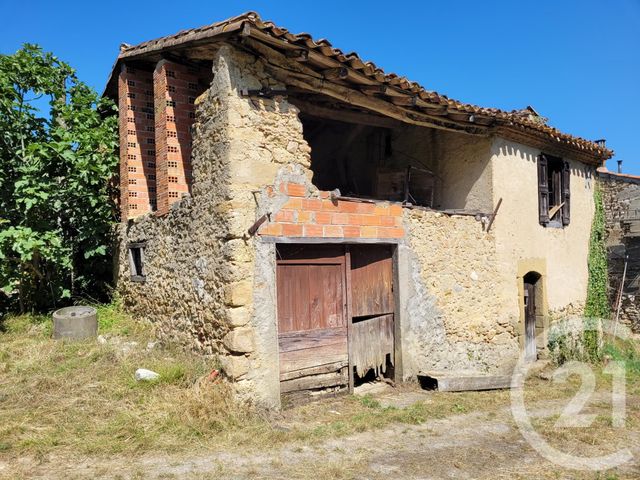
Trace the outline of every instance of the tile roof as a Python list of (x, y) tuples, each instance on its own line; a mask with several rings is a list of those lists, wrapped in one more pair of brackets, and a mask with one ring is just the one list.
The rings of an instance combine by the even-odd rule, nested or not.
[(640, 183), (640, 176), (631, 174), (621, 173), (609, 171), (606, 167), (600, 167), (596, 169), (600, 176), (613, 179), (618, 179), (624, 181), (629, 181), (635, 183)]
[(262, 33), (260, 40), (268, 39), (271, 46), (306, 50), (316, 61), (329, 62), (347, 69), (361, 85), (380, 85), (416, 99), (411, 108), (433, 112), (433, 108), (440, 108), (441, 116), (461, 120), (471, 126), (476, 119), (484, 125), (488, 125), (498, 133), (529, 143), (533, 137), (547, 145), (569, 150), (580, 155), (582, 160), (599, 165), (605, 160), (613, 156), (613, 151), (598, 143), (565, 133), (546, 124), (546, 119), (538, 115), (532, 107), (509, 112), (494, 108), (487, 108), (457, 101), (437, 92), (427, 90), (419, 84), (394, 73), (386, 73), (372, 62), (364, 61), (354, 52), (346, 53), (335, 47), (326, 39), (315, 40), (307, 33), (294, 34), (270, 21), (263, 21), (257, 13), (249, 12), (239, 16), (205, 26), (187, 30), (132, 46), (123, 44), (109, 82), (114, 80), (116, 67), (119, 62), (165, 53), (178, 46), (200, 45), (248, 30)]

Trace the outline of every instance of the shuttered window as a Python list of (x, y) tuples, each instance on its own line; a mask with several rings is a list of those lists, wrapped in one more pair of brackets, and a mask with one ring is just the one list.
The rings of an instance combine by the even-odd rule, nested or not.
[(538, 186), (539, 208), (539, 223), (544, 226), (562, 227), (568, 225), (570, 221), (570, 163), (559, 158), (543, 154), (538, 157)]

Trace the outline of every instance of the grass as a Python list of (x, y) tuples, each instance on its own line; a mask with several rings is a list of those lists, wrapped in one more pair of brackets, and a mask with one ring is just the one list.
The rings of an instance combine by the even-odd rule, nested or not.
[[(148, 448), (169, 451), (187, 444), (194, 445), (239, 425), (258, 425), (262, 423), (257, 413), (234, 403), (227, 384), (207, 382), (206, 377), (216, 365), (214, 361), (170, 348), (147, 349), (147, 343), (154, 338), (150, 327), (132, 320), (114, 305), (99, 307), (99, 330), (109, 340), (104, 344), (95, 341), (63, 342), (50, 339), (51, 323), (47, 317), (17, 316), (6, 319), (6, 332), (0, 335), (0, 436), (2, 453), (10, 455), (32, 454), (43, 455), (55, 448), (67, 448), (83, 453), (140, 452)], [(161, 373), (158, 382), (135, 382), (134, 373), (139, 366)]]
[[(279, 412), (266, 413), (234, 400), (229, 384), (207, 380), (217, 362), (167, 345), (147, 348), (148, 343), (156, 340), (151, 326), (131, 318), (114, 305), (98, 305), (99, 331), (107, 341), (62, 342), (51, 340), (51, 322), (48, 316), (15, 316), (6, 319), (4, 332), (0, 333), (0, 460), (43, 459), (56, 455), (126, 456), (219, 450), (260, 452), (285, 445), (295, 453), (297, 448), (320, 445), (328, 439), (380, 429), (393, 425), (415, 425), (456, 415), (482, 415), (491, 420), (504, 417), (511, 398), (508, 391), (450, 393), (432, 392), (422, 400), (403, 408), (388, 406), (377, 396), (347, 396), (320, 401)], [(557, 445), (569, 444), (577, 448), (583, 443), (596, 449), (616, 439), (609, 416), (611, 405), (603, 401), (590, 406), (597, 419), (592, 427), (574, 432), (560, 431), (554, 427), (555, 417), (535, 420), (536, 426)], [(581, 384), (574, 375), (564, 385), (535, 378), (528, 381), (525, 397), (528, 402), (555, 401), (572, 397)], [(638, 357), (633, 344), (611, 346), (605, 353), (612, 359), (626, 361), (631, 371), (627, 391), (636, 401), (640, 393), (639, 371), (635, 367)], [(326, 478), (350, 478), (358, 473), (358, 463), (316, 466)], [(135, 382), (134, 373), (137, 368), (146, 368), (160, 373), (160, 380), (153, 382)], [(628, 404), (630, 428), (639, 429), (640, 401)], [(597, 376), (597, 390), (609, 392), (612, 378), (599, 372)]]
[[(168, 346), (147, 349), (148, 342), (155, 340), (152, 327), (127, 316), (117, 305), (98, 305), (99, 333), (108, 341), (103, 344), (96, 341), (64, 342), (51, 340), (51, 322), (48, 316), (23, 315), (6, 318), (4, 332), (0, 334), (0, 457), (18, 457), (26, 454), (39, 457), (61, 450), (90, 455), (139, 454), (150, 451), (163, 452), (192, 451), (199, 448), (262, 448), (266, 445), (301, 442), (312, 444), (330, 438), (384, 427), (392, 423), (413, 424), (497, 405), (506, 405), (509, 396), (504, 392), (494, 393), (492, 402), (486, 402), (487, 393), (457, 394), (453, 403), (450, 394), (433, 393), (428, 403), (418, 402), (406, 408), (383, 407), (376, 398), (348, 396), (299, 407), (280, 413), (267, 414), (233, 400), (229, 385), (223, 382), (213, 383), (206, 378), (216, 365), (215, 361)], [(135, 382), (134, 373), (137, 368), (146, 368), (160, 373), (160, 380), (153, 382)]]

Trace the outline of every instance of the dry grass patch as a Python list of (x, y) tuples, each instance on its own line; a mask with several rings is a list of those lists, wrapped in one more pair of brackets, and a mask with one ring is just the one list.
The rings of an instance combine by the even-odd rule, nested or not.
[[(451, 393), (431, 392), (404, 408), (386, 406), (382, 397), (343, 396), (277, 412), (266, 413), (234, 401), (229, 386), (223, 382), (213, 383), (206, 378), (216, 365), (214, 361), (168, 346), (147, 347), (155, 339), (151, 328), (124, 315), (117, 306), (100, 306), (100, 333), (109, 339), (105, 344), (94, 341), (67, 343), (50, 340), (51, 326), (49, 317), (15, 317), (5, 320), (6, 331), (0, 333), (0, 459), (16, 462), (19, 458), (52, 459), (77, 455), (107, 458), (115, 454), (124, 454), (131, 459), (141, 455), (186, 454), (217, 450), (241, 454), (267, 452), (284, 445), (284, 450), (294, 455), (310, 444), (314, 448), (325, 440), (401, 424), (413, 425), (462, 414), (509, 423), (509, 391)], [(579, 433), (555, 432), (553, 417), (536, 419), (542, 432), (559, 445), (585, 443), (596, 448), (612, 438), (606, 416), (611, 406), (603, 400), (591, 407), (600, 417), (592, 428)], [(560, 384), (535, 378), (528, 380), (525, 396), (528, 405), (550, 402), (565, 405), (581, 385), (579, 379), (572, 376), (566, 384)], [(320, 458), (312, 470), (322, 473), (318, 478), (350, 478), (357, 473), (358, 466), (336, 458), (327, 463)], [(639, 381), (629, 382), (628, 423), (637, 430), (640, 416)], [(161, 374), (159, 382), (140, 383), (133, 380), (136, 368), (148, 368)], [(303, 478), (310, 472), (308, 463), (289, 467), (291, 478)], [(597, 374), (598, 390), (610, 391), (611, 377)], [(415, 394), (416, 386), (399, 386), (394, 395)]]
[[(150, 448), (168, 451), (210, 442), (210, 438), (238, 428), (263, 428), (264, 422), (254, 410), (235, 404), (226, 384), (206, 381), (207, 374), (216, 366), (212, 360), (189, 354), (177, 349), (147, 346), (153, 337), (149, 327), (134, 321), (114, 307), (101, 307), (99, 313), (101, 333), (109, 339), (104, 345), (95, 341), (63, 342), (51, 340), (49, 319), (22, 316), (6, 320), (6, 332), (0, 335), (0, 447), (6, 455), (44, 454), (55, 448), (65, 447), (81, 453), (141, 452)], [(141, 367), (156, 371), (162, 376), (156, 382), (135, 382), (134, 371)]]
[[(462, 394), (433, 393), (428, 401), (418, 402), (406, 408), (383, 407), (375, 398), (345, 396), (279, 412), (265, 413), (234, 401), (229, 386), (223, 382), (211, 383), (206, 377), (216, 365), (214, 361), (167, 346), (147, 347), (155, 339), (150, 326), (134, 321), (115, 305), (99, 306), (100, 334), (107, 338), (106, 344), (95, 341), (65, 342), (51, 340), (51, 318), (42, 316), (19, 316), (6, 319), (4, 332), (0, 333), (0, 456), (9, 459), (27, 454), (41, 459), (54, 451), (98, 455), (193, 451), (213, 448), (244, 449), (274, 447), (287, 443), (315, 443), (326, 439), (381, 428), (393, 423), (420, 424), (428, 420), (505, 404), (508, 400), (507, 392), (481, 392)], [(157, 382), (135, 382), (134, 373), (137, 368), (147, 368), (162, 375)]]

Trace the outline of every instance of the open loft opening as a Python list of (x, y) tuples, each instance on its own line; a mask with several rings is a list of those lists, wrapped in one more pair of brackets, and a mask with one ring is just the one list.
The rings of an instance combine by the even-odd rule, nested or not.
[(410, 205), (441, 210), (453, 209), (491, 211), (491, 185), (487, 171), (490, 155), (488, 139), (483, 137), (408, 124), (339, 102), (327, 101), (321, 96), (295, 93), (289, 95), (289, 101), (299, 108), (304, 137), (311, 149), (312, 182), (323, 191), (339, 191), (340, 196), (380, 200), (398, 201)]

